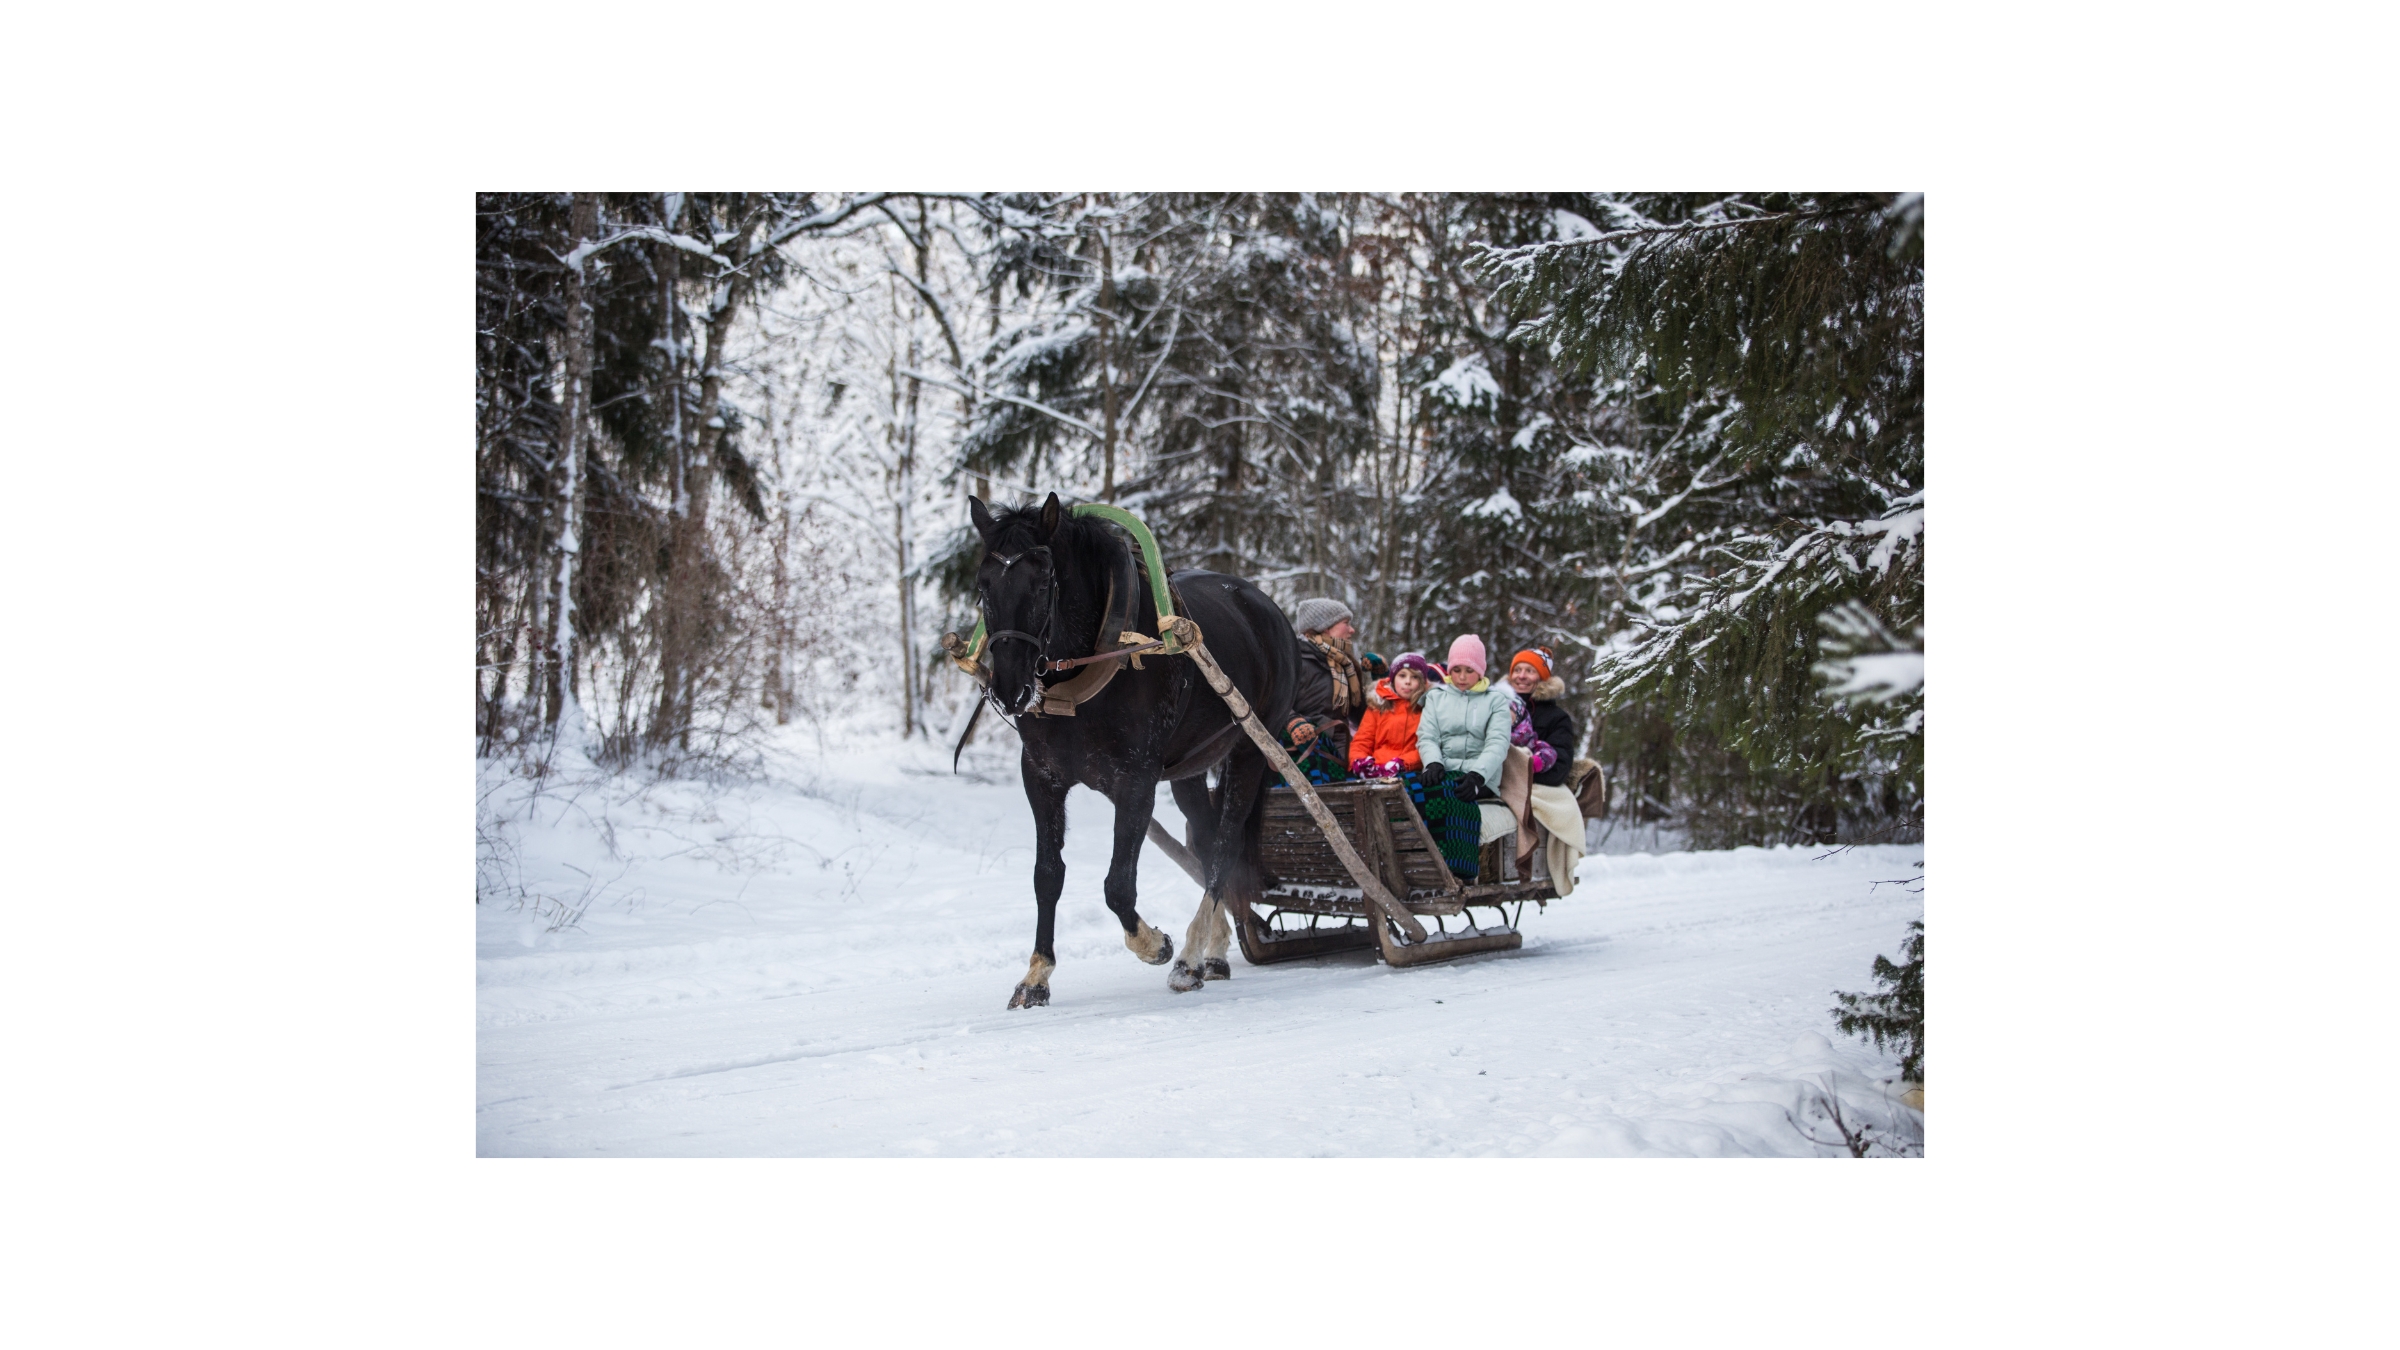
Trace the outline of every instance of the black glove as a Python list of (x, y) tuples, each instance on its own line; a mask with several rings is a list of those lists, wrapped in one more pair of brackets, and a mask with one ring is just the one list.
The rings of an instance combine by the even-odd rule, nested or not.
[(1479, 772), (1469, 771), (1462, 775), (1458, 795), (1463, 799), (1471, 800), (1480, 796), (1485, 789), (1485, 782)]
[(1421, 784), (1428, 787), (1439, 787), (1445, 775), (1445, 767), (1437, 762), (1424, 765), (1418, 776)]

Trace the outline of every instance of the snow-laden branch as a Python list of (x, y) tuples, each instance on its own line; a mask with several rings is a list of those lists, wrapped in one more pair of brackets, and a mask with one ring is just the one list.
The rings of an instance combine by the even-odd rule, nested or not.
[[(1702, 545), (1697, 554), (1711, 561), (1711, 576), (1667, 589), (1637, 603), (1626, 641), (1595, 662), (1593, 680), (1604, 689), (1629, 689), (1672, 663), (1691, 660), (1715, 640), (1723, 624), (1751, 611), (1761, 597), (1782, 586), (1839, 584), (1840, 574), (1887, 573), (1902, 553), (1922, 549), (1923, 492), (1902, 498), (1876, 520), (1823, 522), (1787, 538), (1752, 532)], [(1889, 701), (1922, 686), (1921, 656), (1913, 669), (1907, 661), (1874, 659), (1818, 668), (1819, 675), (1837, 685), (1835, 697), (1868, 703)], [(1871, 630), (1836, 629), (1837, 642), (1826, 644), (1827, 655), (1876, 657), (1921, 651), (1921, 642), (1903, 639), (1876, 626)]]
[(1637, 530), (1647, 527), (1671, 511), (1695, 493), (1709, 491), (1740, 481), (1742, 475), (1738, 473), (1732, 477), (1705, 484), (1701, 481), (1704, 475), (1722, 463), (1721, 455), (1705, 468), (1694, 473), (1689, 484), (1657, 506), (1641, 514), (1630, 527)]
[(816, 212), (778, 227), (770, 233), (754, 253), (762, 253), (777, 248), (804, 233), (827, 229), (842, 223), (855, 214), (902, 194), (894, 193), (876, 193)]
[(1906, 633), (1896, 632), (1866, 606), (1854, 599), (1820, 614), (1818, 621), (1828, 635), (1819, 642), (1826, 659), (1813, 666), (1813, 672), (1827, 682), (1826, 696), (1845, 703), (1884, 704), (1918, 693), (1924, 686), (1923, 634), (1921, 628)]
[(641, 239), (663, 243), (714, 262), (730, 270), (735, 264), (701, 240), (650, 225), (620, 227), (618, 232), (600, 240), (585, 242), (566, 254), (556, 256), (571, 269), (580, 274), (586, 261), (608, 248), (628, 240)]
[(1151, 386), (1153, 381), (1173, 352), (1183, 311), (1181, 305), (1176, 305), (1170, 319), (1170, 326), (1159, 355), (1121, 416), (1129, 422)]
[(1813, 669), (1833, 682), (1825, 691), (1829, 696), (1881, 703), (1913, 693), (1924, 685), (1924, 655), (1920, 651), (1854, 654), (1837, 662), (1821, 662)]
[(1105, 439), (1103, 431), (1087, 422), (1037, 401), (990, 389), (958, 384), (924, 372), (912, 369), (900, 369), (898, 374), (943, 388), (1020, 406), (1049, 417), (1083, 432), (1095, 439)]
[(939, 326), (949, 348), (954, 366), (963, 368), (965, 364), (960, 347), (945, 308), (935, 293), (926, 285), (899, 268), (887, 263), (887, 271), (911, 287), (928, 305)]
[(1881, 207), (1851, 206), (1804, 211), (1794, 211), (1707, 222), (1686, 222), (1674, 225), (1648, 225), (1566, 240), (1549, 240), (1506, 249), (1486, 249), (1487, 265), (1514, 269), (1553, 251), (1583, 248), (1636, 238), (1664, 238), (1694, 235), (1704, 232), (1788, 221), (1804, 221), (1880, 211)]

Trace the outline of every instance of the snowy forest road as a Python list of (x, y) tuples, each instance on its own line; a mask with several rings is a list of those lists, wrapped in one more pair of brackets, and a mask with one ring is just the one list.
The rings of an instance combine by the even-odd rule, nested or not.
[[(1894, 1066), (1862, 1043), (1829, 1041), (1831, 990), (1869, 986), (1868, 967), (1922, 911), (1922, 896), (1895, 881), (1921, 872), (1922, 846), (1587, 857), (1574, 895), (1525, 916), (1525, 949), (1399, 972), (1359, 954), (1257, 968), (1235, 960), (1233, 979), (1180, 997), (1126, 952), (1096, 890), (1106, 856), (1106, 803), (1074, 795), (1053, 1007), (1003, 1010), (1030, 938), (1029, 820), (1015, 783), (935, 777), (853, 760), (812, 765), (813, 797), (783, 785), (705, 792), (665, 783), (632, 798), (526, 812), (517, 849), (529, 893), (546, 872), (621, 877), (572, 928), (550, 933), (539, 902), (479, 905), (477, 1151), (483, 1156), (1229, 1156), (1807, 1155), (1844, 1152), (1802, 1137), (1814, 1095), (1830, 1086), (1848, 1115), (1913, 1129), (1877, 1084)], [(1180, 939), (1197, 895), (1155, 852), (1145, 859), (1144, 915)], [(797, 866), (770, 867), (740, 843), (808, 839)], [(802, 881), (852, 863), (840, 894)], [(827, 774), (862, 774), (829, 794)]]

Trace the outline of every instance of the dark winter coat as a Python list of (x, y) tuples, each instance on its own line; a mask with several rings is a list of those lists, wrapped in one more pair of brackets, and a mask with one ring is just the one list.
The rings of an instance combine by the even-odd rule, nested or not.
[[(1336, 649), (1332, 652), (1346, 664), (1339, 672), (1329, 660), (1327, 644), (1294, 635), (1299, 655), (1298, 674), (1294, 694), (1292, 723), (1305, 721), (1313, 725), (1335, 763), (1346, 766), (1350, 760), (1349, 748), (1354, 712), (1349, 710), (1353, 703), (1363, 708), (1363, 691), (1358, 691), (1356, 663)], [(1288, 743), (1293, 724), (1286, 724), (1286, 738)]]
[(1342, 645), (1322, 636), (1298, 638), (1301, 662), (1295, 709), (1317, 710), (1348, 723), (1355, 723), (1367, 709), (1367, 682), (1362, 665)]
[(1574, 759), (1577, 736), (1574, 720), (1558, 701), (1564, 694), (1563, 681), (1555, 676), (1538, 682), (1526, 696), (1534, 735), (1554, 749), (1555, 761), (1547, 768), (1532, 774), (1532, 781), (1538, 785), (1563, 786), (1567, 783)]

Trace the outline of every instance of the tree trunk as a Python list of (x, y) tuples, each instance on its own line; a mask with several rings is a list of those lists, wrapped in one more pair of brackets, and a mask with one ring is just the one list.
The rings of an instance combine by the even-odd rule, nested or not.
[(654, 734), (662, 744), (669, 737), (682, 749), (689, 750), (697, 681), (699, 613), (706, 599), (703, 577), (709, 558), (706, 536), (716, 446), (725, 428), (719, 407), (724, 389), (726, 346), (748, 288), (751, 253), (760, 222), (748, 219), (739, 222), (741, 245), (733, 270), (717, 280), (712, 291), (693, 434), (688, 455), (678, 453), (678, 511), (673, 519), (667, 599), (667, 629), (673, 640), (662, 647), (662, 696), (660, 714)]
[(1099, 235), (1102, 274), (1100, 296), (1100, 346), (1102, 370), (1103, 430), (1103, 482), (1100, 496), (1102, 501), (1113, 501), (1117, 415), (1117, 391), (1113, 368), (1114, 346), (1114, 313), (1115, 296), (1112, 241), (1104, 224)]
[[(545, 725), (555, 730), (567, 703), (574, 697), (573, 593), (579, 549), (577, 513), (592, 364), (593, 317), (585, 290), (581, 267), (571, 270), (567, 280), (567, 320), (566, 387), (560, 410), (560, 489), (554, 504), (557, 563), (554, 597), (547, 627)], [(570, 228), (577, 249), (598, 236), (598, 194), (574, 194)]]
[[(648, 738), (655, 745), (666, 745), (680, 725), (686, 624), (684, 597), (686, 571), (682, 559), (690, 501), (685, 466), (685, 427), (682, 411), (684, 381), (677, 292), (681, 266), (679, 250), (661, 241), (655, 245), (653, 264), (657, 277), (666, 371), (661, 387), (666, 405), (672, 499), (669, 512), (669, 569), (660, 610), (659, 655), (660, 691)], [(662, 193), (661, 228), (674, 230), (675, 195)]]
[[(920, 435), (921, 381), (912, 374), (908, 381), (895, 488), (894, 515), (901, 659), (904, 737), (913, 736), (918, 728), (917, 712), (921, 703), (918, 681), (912, 546), (914, 470)], [(918, 332), (924, 304), (922, 288), (912, 300), (909, 312), (908, 360), (911, 372), (921, 368), (921, 351)], [(926, 287), (929, 280), (927, 254), (930, 242), (924, 205), (920, 198), (918, 237), (911, 241), (916, 249), (916, 269), (920, 288)]]
[[(791, 697), (789, 665), (792, 655), (793, 640), (791, 572), (789, 562), (791, 539), (791, 495), (787, 450), (782, 433), (775, 433), (777, 484), (774, 520), (775, 533), (771, 554), (771, 604), (769, 614), (769, 650), (761, 704), (772, 709), (777, 726), (789, 723)], [(775, 427), (775, 408), (770, 391), (766, 412), (766, 426)]]

